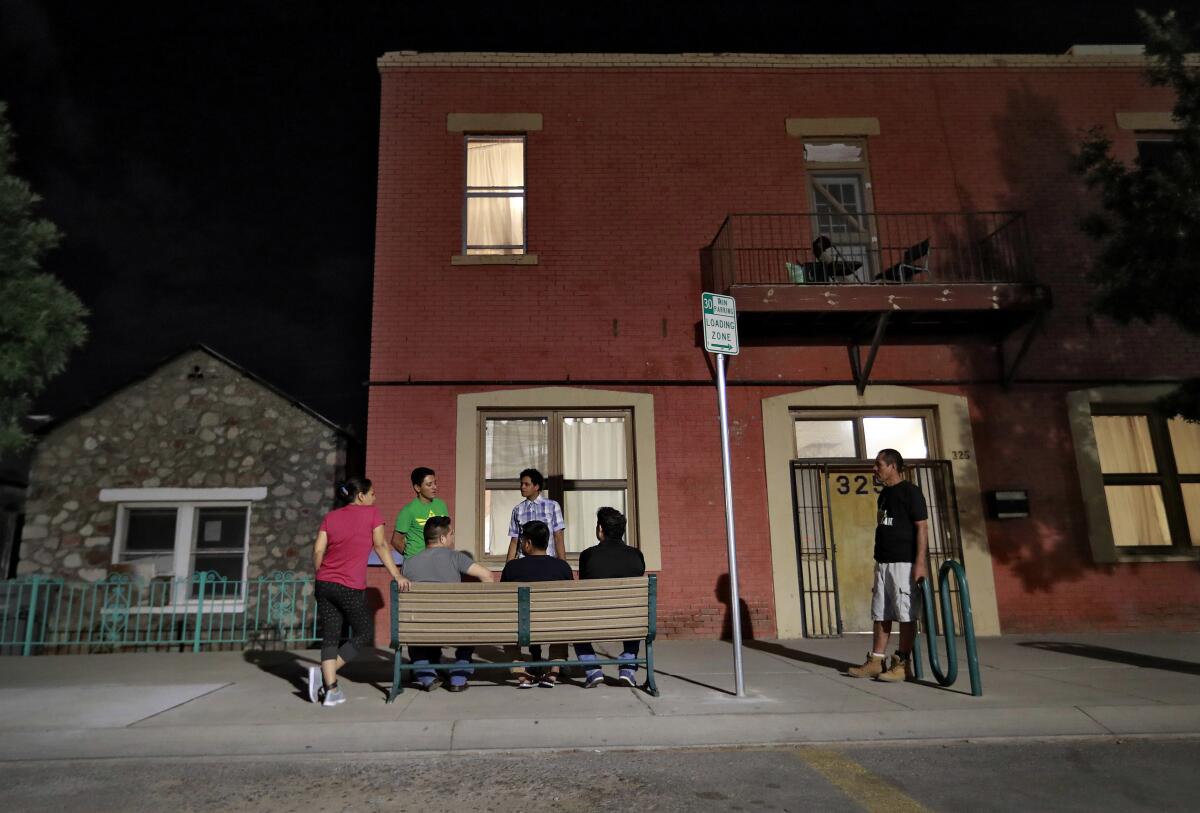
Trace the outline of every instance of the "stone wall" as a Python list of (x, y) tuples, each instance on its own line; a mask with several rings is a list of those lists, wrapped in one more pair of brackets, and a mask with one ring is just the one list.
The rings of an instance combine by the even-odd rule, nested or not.
[(101, 488), (267, 488), (267, 498), (251, 503), (248, 576), (252, 579), (276, 570), (304, 570), (310, 567), (311, 548), (322, 515), (332, 507), (335, 481), (345, 472), (346, 436), (210, 353), (196, 348), (167, 363), (146, 378), (112, 395), (99, 405), (51, 430), (37, 445), (32, 470), (17, 574), (43, 574), (96, 582), (107, 575), (112, 556), (117, 504), (98, 500)]

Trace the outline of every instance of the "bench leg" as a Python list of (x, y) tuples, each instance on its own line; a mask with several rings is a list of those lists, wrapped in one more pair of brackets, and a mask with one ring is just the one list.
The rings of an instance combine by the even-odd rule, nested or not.
[(653, 643), (651, 642), (646, 645), (646, 658), (647, 680), (645, 686), (646, 690), (651, 696), (658, 697), (660, 694), (655, 681), (653, 659)]
[(394, 658), (393, 669), (393, 679), (392, 686), (386, 701), (388, 704), (392, 703), (403, 690), (401, 679), (402, 649), (397, 648)]

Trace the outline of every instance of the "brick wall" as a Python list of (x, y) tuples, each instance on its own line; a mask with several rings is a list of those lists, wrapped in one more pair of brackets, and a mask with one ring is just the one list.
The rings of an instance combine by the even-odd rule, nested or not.
[[(875, 207), (882, 212), (1026, 210), (1037, 276), (1053, 290), (1054, 308), (1019, 373), (1027, 379), (1140, 379), (1177, 376), (1191, 369), (1200, 343), (1163, 325), (1118, 327), (1088, 316), (1085, 271), (1089, 248), (1076, 226), (1089, 201), (1066, 164), (1082, 127), (1107, 127), (1121, 156), (1134, 154), (1132, 134), (1115, 130), (1114, 112), (1169, 109), (1164, 91), (1147, 87), (1134, 60), (1057, 58), (909, 63), (902, 68), (836, 60), (828, 64), (615, 62), (603, 68), (577, 59), (505, 62), (383, 59), (377, 239), (371, 373), (375, 382), (370, 401), (368, 464), (387, 514), (409, 498), (408, 471), (417, 464), (437, 468), (443, 496), (453, 508), (455, 395), (461, 392), (527, 383), (620, 382), (655, 395), (660, 512), (663, 545), (662, 622), (666, 634), (718, 635), (726, 612), (717, 592), (725, 561), (718, 436), (710, 368), (695, 339), (700, 289), (699, 253), (731, 212), (803, 212), (809, 210), (799, 140), (785, 135), (785, 118), (874, 116), (881, 126), (868, 145)], [(1055, 497), (1026, 524), (989, 524), (1005, 629), (1114, 628), (1156, 623), (1188, 625), (1178, 599), (1195, 580), (1190, 566), (1091, 567), (1066, 423), (1062, 388), (1030, 391), (1019, 410), (994, 386), (961, 389), (972, 401), (985, 490), (1027, 470), (1055, 472), (1037, 493)], [(537, 266), (451, 266), (450, 257), (461, 252), (463, 135), (446, 131), (446, 115), (450, 113), (541, 112), (544, 129), (527, 135), (528, 249), (539, 257)], [(762, 447), (761, 398), (791, 388), (733, 387), (734, 472), (742, 589), (757, 636), (774, 633)], [(993, 347), (984, 341), (920, 347), (884, 346), (872, 374), (876, 380), (981, 381), (996, 377)], [(824, 345), (746, 348), (730, 367), (731, 380), (845, 382), (849, 379), (844, 337), (831, 336)], [(1040, 583), (1035, 577), (1046, 552), (1057, 563)], [(413, 381), (481, 382), (414, 387)]]

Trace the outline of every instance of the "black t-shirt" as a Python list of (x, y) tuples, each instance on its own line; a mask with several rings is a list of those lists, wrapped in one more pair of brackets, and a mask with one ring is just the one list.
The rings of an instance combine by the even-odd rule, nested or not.
[(605, 540), (596, 545), (586, 549), (580, 554), (579, 571), (581, 579), (637, 577), (645, 574), (645, 566), (644, 557), (641, 551), (622, 542)]
[(914, 562), (916, 557), (916, 529), (914, 523), (927, 519), (927, 507), (922, 493), (917, 486), (905, 479), (892, 486), (885, 486), (878, 496), (878, 523), (875, 537), (874, 558), (879, 563)]
[(507, 562), (500, 577), (502, 582), (529, 582), (567, 580), (573, 580), (572, 568), (565, 561), (549, 555), (535, 555), (524, 557)]

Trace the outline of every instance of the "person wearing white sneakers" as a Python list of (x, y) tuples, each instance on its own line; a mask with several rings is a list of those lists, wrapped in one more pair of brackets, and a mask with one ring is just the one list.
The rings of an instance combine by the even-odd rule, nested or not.
[[(579, 579), (638, 577), (645, 574), (645, 561), (641, 551), (626, 544), (624, 538), (627, 522), (624, 514), (611, 507), (603, 507), (597, 510), (597, 523), (595, 532), (598, 544), (581, 551), (579, 562)], [(618, 681), (621, 685), (635, 687), (637, 667), (635, 663), (619, 667)], [(586, 669), (584, 687), (593, 688), (604, 683), (604, 673), (600, 667)], [(596, 660), (596, 655), (592, 642), (582, 642), (574, 644), (577, 658), (582, 661)], [(623, 641), (623, 649), (617, 660), (632, 660), (637, 658), (640, 648), (640, 640)]]
[[(337, 671), (373, 642), (374, 623), (366, 601), (366, 574), (369, 555), (373, 549), (401, 591), (408, 591), (411, 585), (392, 560), (381, 513), (375, 508), (376, 495), (370, 479), (353, 477), (336, 487), (341, 507), (327, 514), (322, 521), (314, 547), (315, 593), (322, 640), (320, 666), (308, 667), (308, 697), (311, 702), (331, 707), (343, 703), (346, 699), (337, 682)], [(343, 624), (348, 621), (351, 629), (351, 638), (339, 646)]]
[[(848, 668), (847, 675), (856, 678), (873, 677), (880, 681), (895, 682), (913, 679), (911, 660), (920, 603), (913, 595), (917, 581), (927, 576), (928, 527), (926, 502), (920, 489), (902, 476), (905, 460), (895, 449), (884, 449), (876, 456), (873, 473), (883, 487), (877, 499), (878, 517), (874, 547), (875, 571), (872, 603), (873, 647), (863, 665)], [(886, 654), (893, 621), (900, 621), (900, 638), (896, 654), (888, 661)]]

